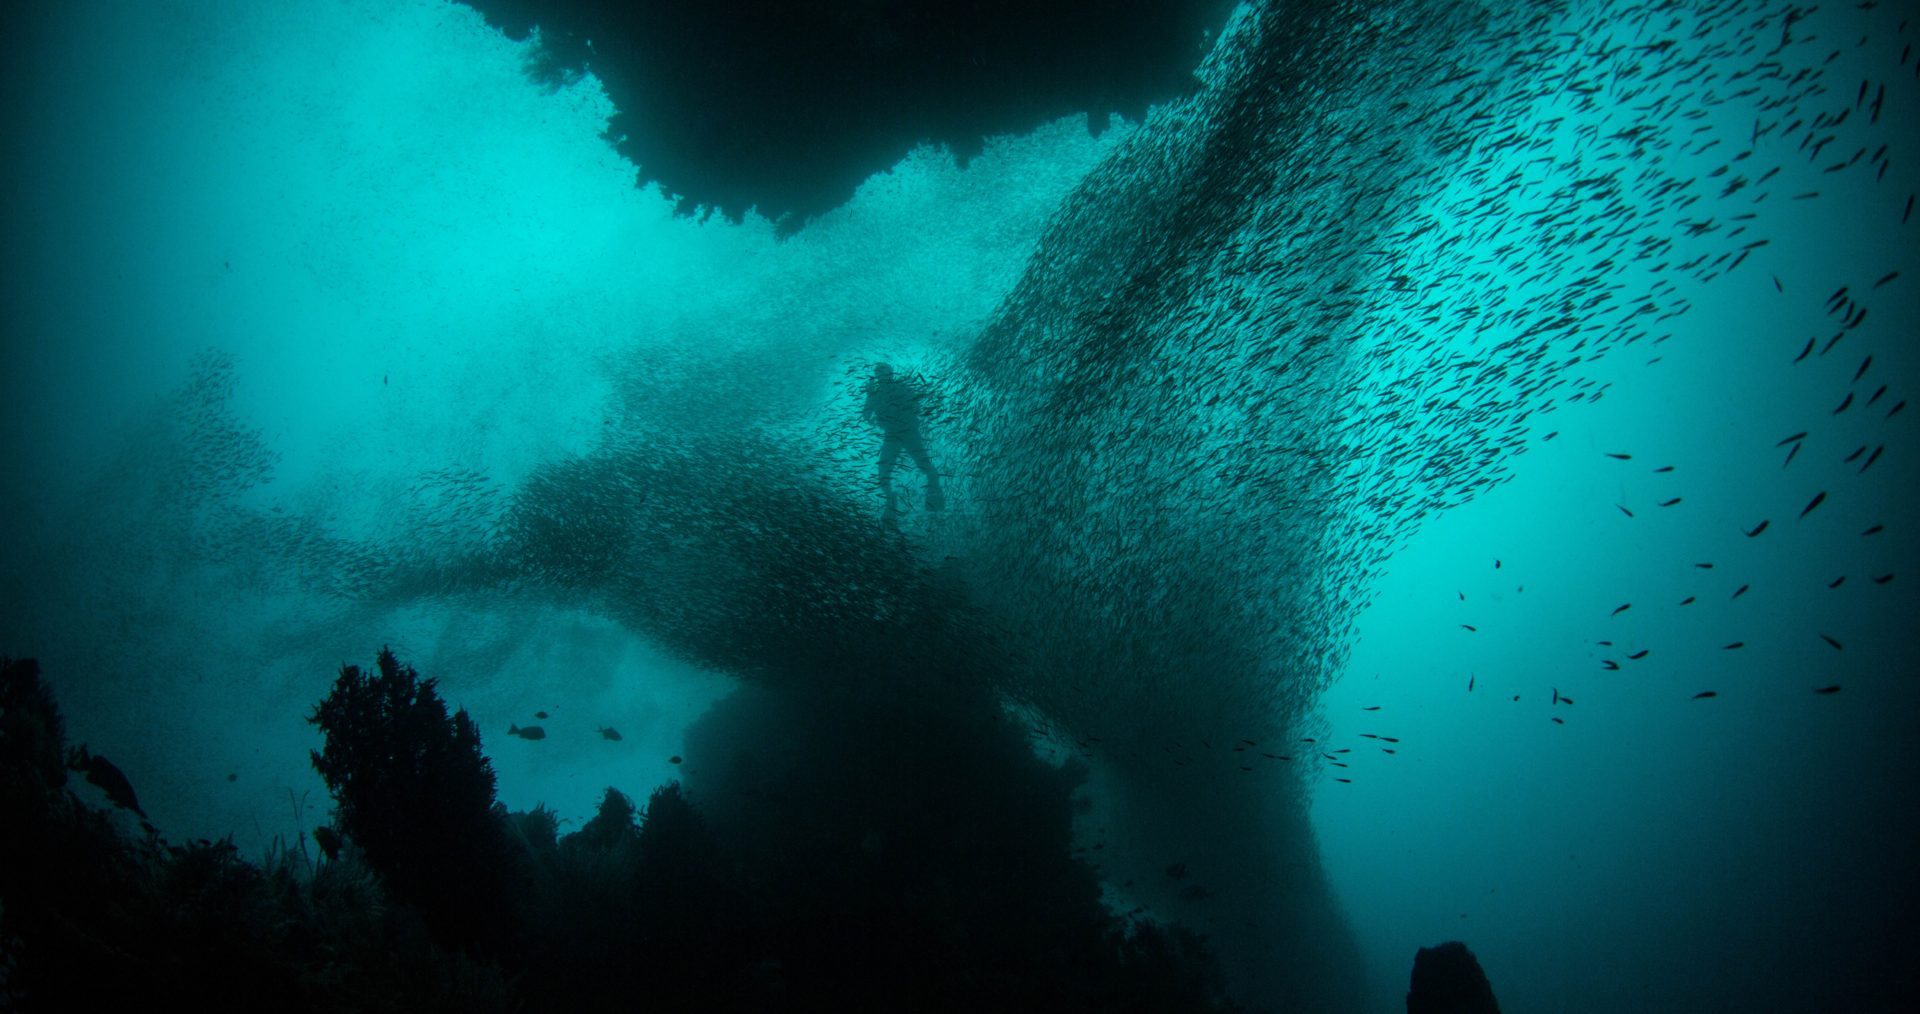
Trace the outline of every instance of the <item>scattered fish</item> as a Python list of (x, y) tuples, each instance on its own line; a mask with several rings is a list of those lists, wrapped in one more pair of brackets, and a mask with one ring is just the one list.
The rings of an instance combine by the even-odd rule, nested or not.
[(1717, 697), (1717, 692), (1709, 690), (1710, 691), (1703, 691), (1694, 695), (1691, 699), (1696, 700)]

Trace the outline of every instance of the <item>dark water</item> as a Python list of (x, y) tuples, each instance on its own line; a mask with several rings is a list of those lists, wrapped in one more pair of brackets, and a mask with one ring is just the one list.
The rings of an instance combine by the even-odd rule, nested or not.
[[(794, 735), (790, 763), (898, 765), (930, 745), (852, 720), (884, 708), (747, 704), (701, 719), (734, 686), (883, 698), (921, 686), (997, 701), (1046, 758), (1088, 766), (1072, 847), (1102, 870), (1108, 904), (1208, 931), (1239, 996), (1309, 1009), (1398, 1010), (1415, 948), (1460, 938), (1475, 948), (1507, 1010), (1896, 1010), (1910, 983), (1914, 738), (1911, 410), (1916, 35), (1901, 4), (1807, 8), (1755, 3), (1244, 6), (1203, 65), (1198, 95), (1093, 138), (1076, 118), (992, 141), (966, 168), (923, 148), (785, 241), (766, 220), (679, 219), (597, 135), (611, 110), (591, 79), (551, 92), (522, 73), (523, 49), (451, 4), (195, 4), (70, 10), (27, 25), (9, 74), (7, 532), (0, 652), (39, 657), (81, 738), (128, 770), (162, 831), (261, 846), (321, 801), (304, 717), (339, 666), (390, 644), (479, 720), (506, 804), (584, 818), (608, 783), (637, 793), (676, 776), (723, 821), (751, 827), (721, 757), (749, 747), (777, 768), (782, 721), (842, 731), (855, 759)], [(921, 474), (902, 460), (897, 524), (885, 525), (861, 388), (878, 360), (915, 379), (946, 509), (929, 511)], [(991, 815), (991, 793), (953, 790), (925, 812)], [(539, 710), (546, 739), (509, 738)]]

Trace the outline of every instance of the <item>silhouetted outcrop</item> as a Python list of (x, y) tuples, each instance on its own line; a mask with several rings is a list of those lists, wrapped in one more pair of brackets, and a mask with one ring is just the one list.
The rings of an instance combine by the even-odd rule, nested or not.
[(526, 39), (538, 27), (540, 42), (527, 67), (535, 78), (555, 87), (588, 70), (598, 77), (618, 108), (606, 131), (617, 149), (688, 209), (717, 208), (736, 219), (751, 206), (789, 231), (845, 201), (865, 178), (889, 168), (919, 143), (946, 145), (963, 163), (981, 150), (986, 136), (1024, 132), (1063, 115), (1085, 112), (1097, 132), (1115, 111), (1138, 121), (1148, 105), (1190, 92), (1193, 73), (1232, 4), (1219, 0), (1128, 0), (1092, 6), (1076, 0), (896, 0), (886, 3), (794, 3), (789, 0), (637, 0), (616, 4), (587, 0), (466, 0), (512, 39)]
[(1473, 954), (1462, 942), (1447, 942), (1432, 948), (1421, 948), (1416, 955), (1407, 1002), (1408, 1014), (1499, 1014), (1499, 1008), (1489, 982)]
[(1044, 1010), (1171, 1014), (1231, 1011), (1203, 939), (1180, 928), (1119, 920), (1100, 906), (1096, 871), (1070, 857), (1071, 799), (1083, 771), (1055, 768), (1034, 757), (1023, 731), (999, 719), (985, 692), (920, 683), (905, 670), (891, 692), (752, 688), (718, 706), (689, 741), (687, 769), (705, 789), (670, 783), (653, 791), (644, 810), (609, 788), (594, 819), (564, 838), (553, 810), (507, 813), (493, 801), (493, 775), (468, 716), (448, 713), (433, 684), (383, 650), (377, 675), (348, 666), (313, 716), (328, 741), (313, 757), (337, 803), (321, 856), (280, 841), (261, 867), (243, 860), (230, 840), (170, 845), (148, 829), (142, 838), (72, 791), (58, 711), (31, 661), (0, 664), (0, 1009), (45, 1010), (172, 1006), (318, 1011), (405, 1010)]

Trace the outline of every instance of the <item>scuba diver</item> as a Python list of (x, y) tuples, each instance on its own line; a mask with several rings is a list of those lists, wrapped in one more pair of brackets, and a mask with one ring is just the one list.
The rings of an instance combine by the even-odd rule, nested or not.
[(929, 511), (941, 511), (944, 506), (944, 495), (939, 483), (939, 477), (924, 446), (919, 427), (919, 392), (907, 381), (896, 377), (890, 363), (875, 363), (873, 377), (867, 386), (862, 418), (879, 426), (883, 435), (878, 471), (878, 482), (887, 499), (882, 520), (891, 521), (897, 519), (897, 500), (890, 480), (895, 463), (903, 449), (908, 454), (926, 479), (926, 506)]

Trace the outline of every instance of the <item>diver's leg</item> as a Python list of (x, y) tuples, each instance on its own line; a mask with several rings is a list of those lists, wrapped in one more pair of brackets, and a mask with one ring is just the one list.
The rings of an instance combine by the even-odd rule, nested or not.
[(885, 504), (884, 516), (890, 518), (897, 512), (897, 505), (891, 479), (895, 463), (902, 449), (902, 443), (899, 437), (892, 433), (887, 433), (883, 439), (878, 466), (878, 483), (885, 497)]
[(927, 510), (934, 511), (942, 510), (944, 506), (944, 494), (941, 488), (938, 475), (918, 431), (907, 435), (904, 441), (905, 449), (925, 478), (927, 484), (926, 495)]

